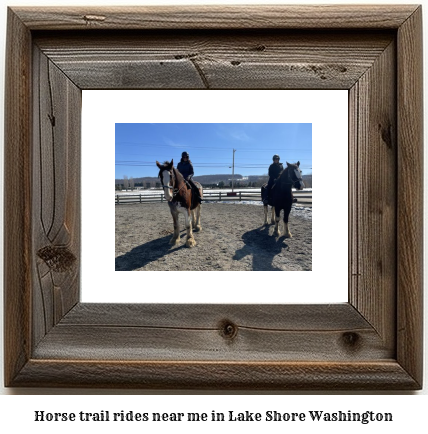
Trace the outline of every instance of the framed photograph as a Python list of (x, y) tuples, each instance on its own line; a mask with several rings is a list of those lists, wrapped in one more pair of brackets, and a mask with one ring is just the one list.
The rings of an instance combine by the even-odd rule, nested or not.
[[(115, 271), (231, 271), (229, 285), (235, 276), (247, 289), (252, 282), (254, 272), (238, 277), (234, 271), (312, 271), (312, 212), (310, 175), (312, 177), (312, 123), (275, 122), (274, 117), (266, 116), (272, 122), (232, 122), (234, 112), (245, 112), (245, 107), (231, 107), (232, 113), (224, 108), (229, 99), (245, 99), (248, 103), (247, 108), (257, 119), (263, 111), (275, 111), (278, 107), (278, 98), (283, 99), (290, 112), (295, 107), (288, 91), (271, 92), (270, 104), (266, 103), (257, 91), (189, 92), (183, 102), (183, 91), (173, 91), (167, 108), (174, 119), (181, 108), (188, 122), (112, 122), (115, 126), (115, 150), (115, 204), (132, 206), (115, 206), (115, 229), (108, 232), (115, 232)], [(277, 211), (287, 209), (287, 233), (282, 218), (278, 221), (277, 236), (272, 236), (275, 229), (275, 215), (270, 214), (274, 207), (260, 208), (262, 187), (281, 172), (282, 179), (272, 193), (278, 190)], [(149, 96), (156, 98), (160, 92), (130, 91), (124, 94), (143, 102), (147, 111), (153, 109)], [(129, 104), (137, 111), (140, 120), (146, 118), (139, 109), (129, 102), (117, 104), (121, 111)], [(215, 122), (215, 113), (219, 113), (230, 122)], [(289, 118), (284, 109), (276, 115), (283, 120)], [(306, 95), (304, 91), (290, 91), (293, 96)], [(96, 211), (93, 215), (96, 228), (99, 221)], [(155, 117), (165, 119), (167, 115), (158, 113)], [(342, 91), (342, 100), (345, 104), (346, 91)], [(203, 116), (196, 115), (204, 105)], [(309, 93), (306, 104), (313, 104)], [(342, 130), (347, 133), (346, 117)], [(346, 194), (346, 175), (342, 184)], [(183, 244), (198, 249), (183, 249)], [(255, 96), (258, 106), (265, 109), (255, 109)], [(200, 292), (198, 285), (188, 285), (195, 289)], [(294, 185), (290, 180), (290, 173), (294, 176)], [(339, 167), (346, 171), (346, 163)], [(160, 276), (152, 272), (155, 280)], [(165, 279), (174, 278), (170, 273)], [(270, 168), (272, 176), (266, 176)], [(278, 156), (274, 163), (273, 155)], [(113, 97), (116, 91), (110, 91)]]
[[(422, 41), (422, 7), (411, 5), (320, 6), (240, 6), (8, 8), (5, 108), (5, 336), (5, 382), (8, 387), (57, 387), (298, 390), (413, 390), (422, 389), (423, 195)], [(248, 90), (255, 92), (294, 90), (344, 90), (348, 92), (348, 251), (336, 255), (347, 255), (347, 302), (329, 304), (245, 303), (231, 303), (172, 303), (167, 299), (153, 303), (128, 303), (82, 302), (81, 294), (86, 282), (81, 274), (82, 256), (97, 252), (82, 251), (81, 220), (82, 90), (107, 90), (202, 91), (208, 94), (226, 90)], [(334, 255), (323, 273), (334, 274)], [(324, 234), (323, 243), (329, 243), (329, 233)], [(280, 275), (285, 283), (289, 271)], [(148, 292), (159, 289), (148, 284)]]

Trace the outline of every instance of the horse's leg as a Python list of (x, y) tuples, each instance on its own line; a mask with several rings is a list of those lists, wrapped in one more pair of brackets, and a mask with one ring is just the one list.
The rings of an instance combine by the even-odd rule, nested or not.
[(273, 235), (275, 236), (279, 236), (280, 234), (279, 228), (280, 214), (281, 209), (277, 207), (276, 209), (275, 207), (275, 226)]
[(192, 247), (196, 245), (196, 243), (193, 236), (192, 227), (192, 221), (190, 208), (186, 210), (188, 211), (184, 213), (185, 220), (185, 224), (187, 232), (186, 247)]
[(275, 224), (275, 207), (272, 207), (271, 212), (271, 224)]
[[(202, 230), (201, 221), (201, 206), (200, 202), (196, 208), (196, 223), (195, 230), (200, 231)], [(200, 186), (199, 191), (199, 195), (202, 200), (203, 198), (203, 190), (202, 186)]]
[(191, 216), (192, 226), (194, 229), (196, 226), (196, 220), (195, 213), (195, 209), (194, 209), (189, 212), (191, 212)]
[(179, 216), (177, 211), (172, 211), (171, 209), (171, 214), (173, 218), (174, 229), (174, 233), (169, 243), (172, 245), (176, 245), (179, 244), (180, 240), (179, 229), (179, 220), (178, 218)]
[(201, 206), (200, 204), (195, 208), (194, 212), (196, 213), (196, 220), (194, 230), (197, 231), (201, 231), (202, 229), (200, 220), (201, 210)]
[(268, 217), (267, 219), (268, 211), (268, 207), (266, 204), (264, 207), (264, 225), (268, 225)]
[(285, 233), (284, 234), (286, 238), (291, 238), (292, 236), (292, 235), (289, 230), (289, 226), (288, 222), (292, 204), (292, 198), (290, 204), (287, 204), (284, 209), (284, 219), (283, 217), (284, 223), (284, 229)]

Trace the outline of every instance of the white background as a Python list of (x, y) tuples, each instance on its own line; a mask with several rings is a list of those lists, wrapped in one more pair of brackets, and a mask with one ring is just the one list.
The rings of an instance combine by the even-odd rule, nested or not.
[[(332, 432), (379, 432), (398, 433), (414, 431), (423, 432), (427, 425), (426, 415), (428, 374), (425, 367), (425, 389), (406, 396), (402, 393), (397, 393), (386, 396), (380, 393), (359, 394), (351, 391), (344, 396), (331, 393), (321, 397), (314, 393), (310, 394), (301, 393), (294, 397), (292, 392), (281, 391), (265, 396), (243, 396), (232, 391), (227, 394), (215, 391), (209, 391), (201, 396), (194, 396), (191, 390), (182, 396), (144, 396), (145, 391), (125, 391), (66, 389), (2, 389), (2, 371), (0, 375), (0, 391), (4, 395), (0, 397), (0, 426), (3, 432), (18, 431), (22, 428), (36, 432), (40, 431), (57, 433), (59, 429), (64, 433), (93, 432), (94, 428), (100, 428), (105, 432), (117, 432), (118, 428), (115, 424), (91, 425), (56, 424), (37, 426), (32, 422), (34, 410), (57, 411), (71, 411), (75, 409), (87, 411), (99, 411), (103, 409), (119, 409), (141, 411), (145, 409), (152, 411), (215, 411), (237, 410), (263, 411), (272, 409), (280, 411), (308, 411), (314, 409), (352, 411), (390, 411), (396, 414), (393, 425), (325, 424), (319, 426), (318, 430)], [(245, 424), (224, 426), (222, 432), (235, 432), (243, 429), (247, 432), (257, 432), (267, 429), (271, 432), (313, 432), (314, 426), (309, 424), (294, 426), (287, 425)], [(123, 3), (117, 0), (77, 0), (73, 2), (49, 1), (45, 0), (17, 1), (9, 0), (8, 5), (103, 5)], [(0, 77), (4, 78), (4, 51), (6, 20), (6, 10), (4, 6), (0, 10)], [(187, 424), (171, 427), (177, 432), (201, 431), (218, 433), (219, 425), (196, 425), (192, 427)], [(169, 0), (161, 2), (153, 0), (149, 2), (130, 0), (126, 0), (125, 4), (214, 4), (219, 2), (210, 0), (191, 2)], [(158, 431), (159, 427), (134, 424), (119, 426), (129, 432)], [(352, 0), (352, 3), (372, 3), (379, 4), (404, 3), (413, 4), (413, 1), (364, 1)], [(234, 0), (235, 4), (264, 3), (285, 3), (272, 0), (268, 1)], [(328, 3), (325, 0), (299, 1), (300, 4)], [(428, 42), (424, 37), (424, 59), (428, 58), (427, 52)], [(0, 143), (3, 148), (3, 123), (0, 123)], [(428, 24), (425, 12), (424, 17), (424, 29), (428, 29)], [(0, 324), (0, 336), (3, 336), (3, 323), (1, 319)], [(427, 87), (425, 84), (424, 101), (428, 101), (427, 94)], [(0, 116), (3, 120), (3, 105), (0, 104)], [(0, 100), (3, 101), (3, 88), (0, 87)], [(43, 396), (9, 396), (26, 394)], [(92, 397), (88, 394), (100, 394), (105, 396)], [(350, 3), (335, 0), (329, 3)], [(123, 397), (110, 396), (123, 393)], [(1, 148), (0, 160), (4, 154)], [(425, 313), (428, 308), (425, 300)], [(171, 428), (170, 424), (161, 427)], [(88, 396), (69, 396), (80, 394)], [(1, 364), (4, 357), (0, 354)], [(428, 110), (423, 110), (427, 117)], [(0, 316), (3, 311), (0, 305)], [(161, 395), (165, 392), (154, 392)], [(4, 248), (1, 241), (0, 249)], [(425, 63), (425, 77), (427, 68)], [(426, 329), (425, 340), (428, 334)]]
[[(82, 151), (83, 171), (82, 302), (231, 303), (335, 303), (348, 301), (348, 224), (347, 178), (348, 174), (348, 94), (347, 90), (325, 91), (250, 91), (246, 90), (198, 91), (83, 91), (83, 138)], [(257, 271), (204, 271), (192, 272), (192, 280), (202, 283), (197, 285), (180, 285), (180, 290), (170, 285), (159, 285), (160, 279), (177, 282), (187, 278), (185, 272), (176, 271), (114, 272), (115, 207), (110, 180), (114, 180), (114, 140), (115, 122), (201, 122), (274, 123), (293, 122), (312, 123), (313, 175), (316, 185), (313, 200), (313, 255), (312, 259), (313, 271), (298, 271), (282, 273)], [(104, 186), (94, 195), (89, 187), (94, 171)], [(202, 226), (208, 207), (203, 206), (201, 216)], [(159, 162), (171, 158), (159, 153)], [(263, 208), (260, 206), (260, 227), (263, 221)], [(290, 229), (292, 233), (295, 221), (291, 216)], [(230, 225), (240, 224), (231, 220)], [(270, 162), (266, 161), (266, 171)], [(141, 220), (145, 216), (142, 209)]]

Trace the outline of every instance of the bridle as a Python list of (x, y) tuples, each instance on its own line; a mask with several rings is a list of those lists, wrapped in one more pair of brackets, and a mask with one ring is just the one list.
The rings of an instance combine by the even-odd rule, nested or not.
[[(174, 188), (174, 185), (164, 185), (163, 180), (163, 171), (168, 169), (165, 169), (161, 171), (159, 175), (163, 189), (167, 189), (172, 190), (172, 198), (176, 197), (182, 189), (186, 186), (186, 185), (185, 181), (182, 186), (178, 189), (179, 188)], [(176, 177), (174, 173), (174, 168), (173, 168), (169, 171), (171, 178), (172, 184), (176, 183), (175, 182)]]
[(290, 185), (296, 188), (298, 187), (295, 187), (295, 184), (299, 182), (303, 182), (303, 180), (298, 178), (296, 175), (296, 180), (293, 180), (290, 173), (290, 167), (288, 167), (284, 170), (287, 170), (288, 180), (290, 180), (290, 182), (284, 182), (285, 185)]

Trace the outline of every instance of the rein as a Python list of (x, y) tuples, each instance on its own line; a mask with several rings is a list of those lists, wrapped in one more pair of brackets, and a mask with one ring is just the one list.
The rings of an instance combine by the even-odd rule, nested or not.
[(289, 182), (286, 181), (284, 182), (281, 183), (285, 185), (289, 185), (293, 186), (294, 184), (293, 180), (292, 180), (288, 169), (287, 167), (284, 171), (286, 170), (287, 172), (287, 180), (291, 181)]
[[(178, 189), (173, 186), (165, 186), (163, 182), (163, 175), (161, 178), (161, 183), (164, 190), (166, 188), (172, 190), (172, 194), (173, 198), (174, 199), (186, 185), (186, 183), (184, 180), (182, 187), (181, 187)], [(177, 178), (176, 179), (175, 173), (173, 176), (172, 174), (173, 182), (174, 183)], [(174, 173), (174, 168), (173, 171)]]
[(185, 187), (186, 187), (186, 183), (183, 183), (183, 186), (178, 189), (173, 190), (173, 197), (177, 196), (181, 190)]
[(292, 180), (289, 170), (288, 166), (284, 171), (284, 172), (287, 171), (287, 177), (290, 182), (283, 181), (282, 184), (287, 185), (291, 185), (293, 187), (296, 182), (301, 181), (298, 179), (295, 181)]

